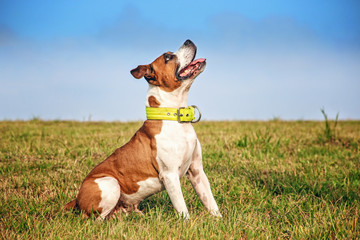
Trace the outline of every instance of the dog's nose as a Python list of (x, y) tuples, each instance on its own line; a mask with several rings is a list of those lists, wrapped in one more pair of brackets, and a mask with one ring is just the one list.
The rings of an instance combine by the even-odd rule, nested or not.
[(190, 40), (189, 39), (185, 41), (184, 44), (185, 46), (190, 45), (194, 45), (194, 43)]

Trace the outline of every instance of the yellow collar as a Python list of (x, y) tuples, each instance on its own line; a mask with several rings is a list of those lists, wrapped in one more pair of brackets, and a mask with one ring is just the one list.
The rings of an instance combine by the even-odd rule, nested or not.
[[(164, 108), (146, 107), (146, 111), (147, 119), (150, 120), (170, 120), (177, 121), (180, 123), (190, 122), (193, 123), (199, 122), (201, 118), (201, 113), (197, 106), (193, 105), (188, 107), (172, 108)], [(196, 108), (199, 114), (199, 118), (195, 120), (195, 110)]]

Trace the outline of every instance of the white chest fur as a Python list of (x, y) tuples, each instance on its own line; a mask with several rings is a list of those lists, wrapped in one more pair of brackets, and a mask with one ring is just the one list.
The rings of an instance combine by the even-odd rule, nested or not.
[(197, 137), (195, 131), (193, 127), (190, 123), (183, 123), (181, 124), (175, 121), (163, 121), (161, 133), (155, 136), (156, 141), (157, 145), (157, 159), (159, 166), (160, 173), (163, 172), (170, 172), (177, 173), (181, 177), (185, 174), (189, 167), (191, 163), (191, 159), (197, 143)]

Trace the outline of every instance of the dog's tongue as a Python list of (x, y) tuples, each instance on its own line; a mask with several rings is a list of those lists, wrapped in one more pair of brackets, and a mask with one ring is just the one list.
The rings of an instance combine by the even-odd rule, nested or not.
[(196, 69), (196, 65), (199, 63), (202, 63), (206, 61), (206, 59), (204, 58), (200, 58), (198, 59), (197, 59), (193, 61), (187, 66), (182, 70), (181, 71), (180, 76), (185, 76), (192, 72), (192, 71)]
[(204, 58), (201, 58), (197, 59), (191, 62), (190, 65), (193, 65), (197, 63), (201, 63), (206, 61), (206, 59)]

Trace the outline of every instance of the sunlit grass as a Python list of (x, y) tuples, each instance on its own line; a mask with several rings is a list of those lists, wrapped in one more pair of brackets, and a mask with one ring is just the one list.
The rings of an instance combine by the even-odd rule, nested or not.
[(320, 141), (318, 137), (324, 134), (324, 122), (311, 122), (303, 121), (285, 122), (280, 120), (264, 122), (201, 122), (194, 125), (203, 148), (204, 167), (211, 183), (213, 192), (223, 215), (223, 219), (213, 218), (207, 214), (187, 179), (182, 179), (183, 191), (192, 219), (186, 222), (177, 218), (166, 192), (160, 193), (142, 202), (139, 208), (144, 211), (144, 216), (133, 214), (104, 222), (83, 219), (74, 213), (62, 211), (62, 206), (75, 197), (82, 181), (88, 172), (117, 148), (127, 142), (140, 126), (141, 122), (122, 123), (42, 121), (38, 118), (32, 121), (0, 122), (0, 238), (7, 239), (158, 239), (239, 239), (243, 238), (260, 239), (264, 238), (321, 239), (333, 238), (342, 239), (360, 239), (359, 217), (360, 205), (360, 121), (338, 121), (336, 128), (336, 141)]

